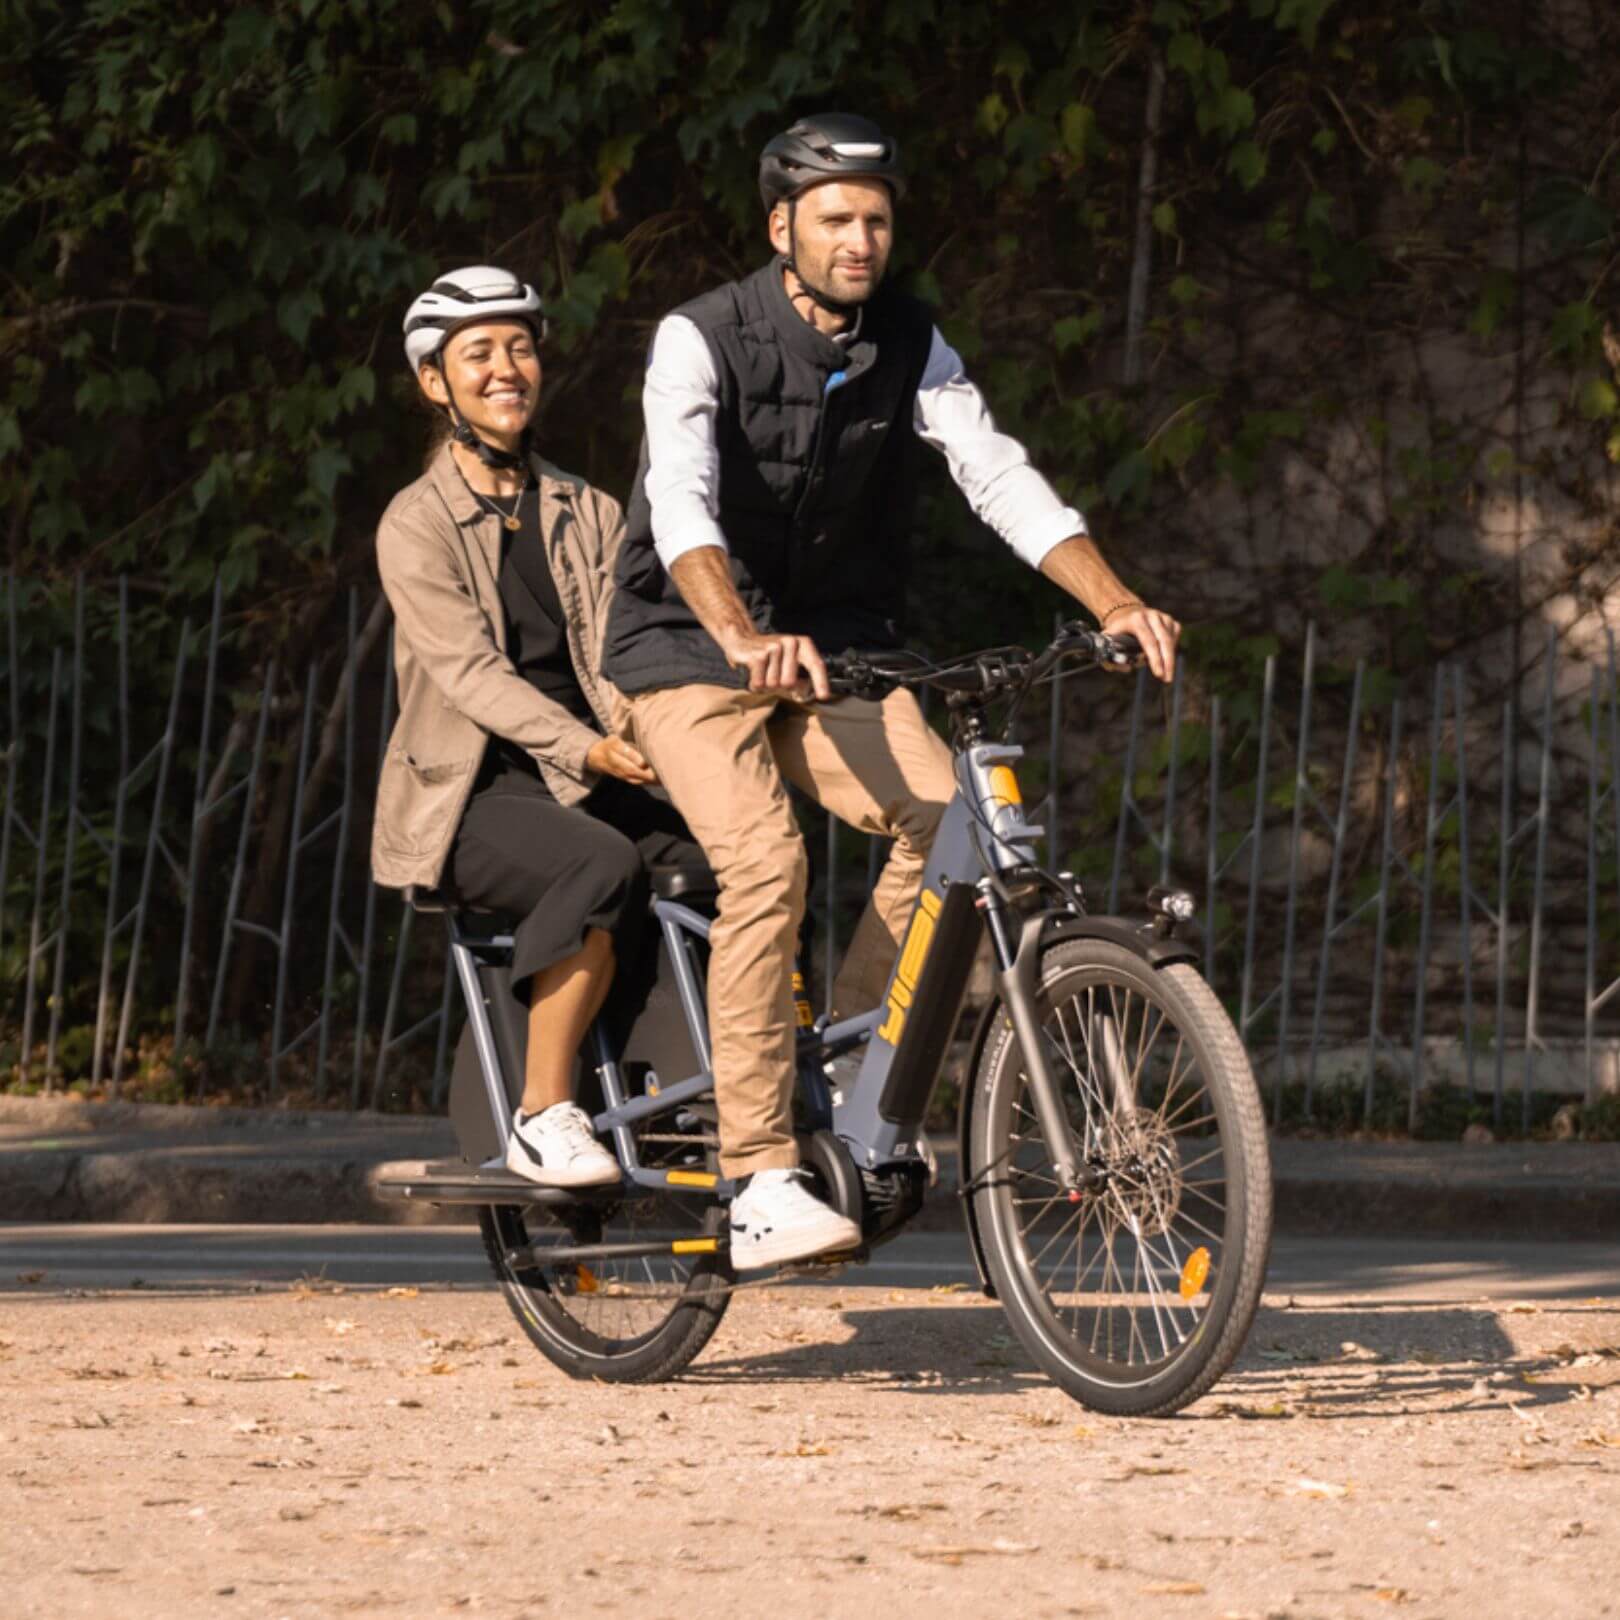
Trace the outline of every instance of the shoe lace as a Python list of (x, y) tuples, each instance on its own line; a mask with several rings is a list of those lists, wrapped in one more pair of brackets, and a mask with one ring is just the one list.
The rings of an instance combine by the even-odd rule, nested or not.
[(558, 1116), (554, 1127), (558, 1132), (577, 1144), (594, 1144), (597, 1138), (588, 1118), (581, 1109), (571, 1108)]

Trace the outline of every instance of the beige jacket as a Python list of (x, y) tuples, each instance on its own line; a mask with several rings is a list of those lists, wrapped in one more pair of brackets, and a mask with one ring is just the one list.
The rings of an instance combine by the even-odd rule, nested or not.
[(373, 824), (371, 869), (378, 884), (437, 886), (490, 735), (496, 733), (529, 751), (559, 804), (579, 803), (597, 779), (584, 763), (587, 752), (624, 714), (624, 699), (598, 671), (614, 557), (623, 534), (622, 510), (612, 498), (535, 456), (530, 461), (539, 484), (541, 537), (567, 620), (567, 641), (581, 687), (603, 731), (594, 731), (524, 679), (506, 656), (506, 621), (499, 590), (501, 522), (467, 488), (446, 445), (423, 476), (393, 499), (378, 528), (377, 551), (382, 584), (394, 612), (399, 713), (382, 764)]

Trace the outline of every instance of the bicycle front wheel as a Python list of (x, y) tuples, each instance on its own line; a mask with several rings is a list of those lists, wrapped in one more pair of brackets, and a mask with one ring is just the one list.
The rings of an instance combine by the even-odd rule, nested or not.
[(990, 1274), (1016, 1335), (1044, 1371), (1084, 1405), (1116, 1415), (1165, 1416), (1207, 1392), (1236, 1357), (1259, 1302), (1271, 1238), (1271, 1178), (1263, 1112), (1247, 1057), (1228, 1016), (1201, 976), (1186, 963), (1154, 967), (1109, 942), (1081, 939), (1055, 943), (1042, 956), (1036, 1017), (1074, 1141), (1096, 1184), (1080, 1195), (1064, 1190), (1039, 1123), (1019, 1042), (1005, 1016), (997, 1019), (976, 1071), (971, 1131), (973, 1198)]

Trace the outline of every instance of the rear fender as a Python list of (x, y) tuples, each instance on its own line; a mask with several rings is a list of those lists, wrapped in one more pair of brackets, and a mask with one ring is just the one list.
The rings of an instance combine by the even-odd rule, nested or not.
[[(1039, 958), (1048, 946), (1067, 939), (1094, 938), (1125, 948), (1155, 968), (1181, 961), (1197, 962), (1201, 953), (1193, 941), (1160, 932), (1154, 919), (1143, 922), (1130, 918), (1051, 911), (1026, 919), (1021, 932), (1016, 969), (1026, 975), (1031, 992), (1037, 987)], [(978, 1174), (970, 1155), (971, 1111), (976, 1074), (994, 1021), (1000, 1010), (999, 998), (992, 998), (981, 1012), (974, 1029), (960, 1091), (957, 1130), (959, 1189), (976, 1271), (984, 1294), (995, 1299), (970, 1191)]]

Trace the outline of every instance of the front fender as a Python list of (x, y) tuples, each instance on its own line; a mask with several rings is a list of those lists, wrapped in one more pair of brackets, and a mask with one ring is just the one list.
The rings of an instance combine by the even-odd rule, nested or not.
[[(1094, 938), (1125, 948), (1156, 968), (1172, 962), (1199, 961), (1200, 950), (1192, 940), (1160, 933), (1154, 921), (1052, 910), (1027, 919), (1021, 931), (1015, 971), (1027, 974), (1030, 991), (1035, 989), (1040, 956), (1048, 946), (1067, 939)], [(970, 1154), (971, 1109), (975, 1079), (994, 1018), (999, 1010), (999, 998), (991, 997), (976, 1022), (960, 1089), (957, 1128), (959, 1189), (975, 1267), (984, 1294), (996, 1298), (986, 1264), (972, 1197), (968, 1192), (978, 1175)]]

